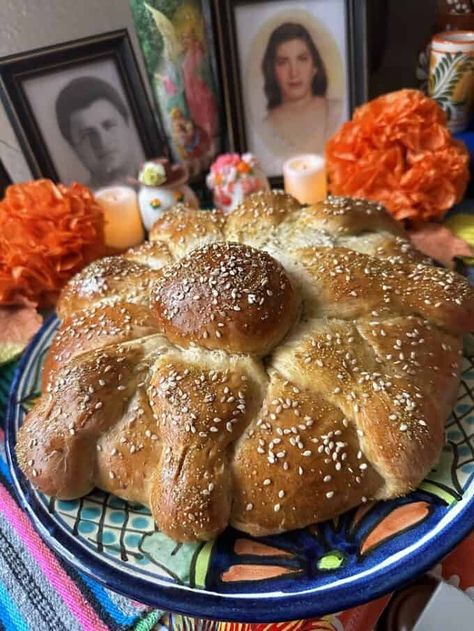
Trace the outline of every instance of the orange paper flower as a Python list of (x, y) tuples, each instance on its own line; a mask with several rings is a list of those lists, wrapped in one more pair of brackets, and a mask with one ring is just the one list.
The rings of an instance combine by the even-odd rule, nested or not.
[(441, 216), (454, 204), (462, 199), (469, 177), (467, 151), (462, 143), (453, 139), (446, 125), (446, 115), (435, 101), (416, 90), (405, 89), (379, 97), (357, 109), (351, 121), (345, 123), (326, 145), (326, 155), (330, 189), (333, 194), (365, 198), (381, 202), (398, 220), (408, 219), (424, 221)]
[(87, 187), (75, 183), (70, 186), (56, 185), (51, 180), (39, 180), (8, 186), (5, 198), (0, 203), (0, 304), (15, 304), (32, 301), (42, 307), (52, 306), (65, 282), (86, 264), (104, 254), (104, 213)]

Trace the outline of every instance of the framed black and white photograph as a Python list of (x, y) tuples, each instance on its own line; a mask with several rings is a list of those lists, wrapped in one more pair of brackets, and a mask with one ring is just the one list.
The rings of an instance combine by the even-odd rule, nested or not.
[(325, 142), (351, 114), (354, 107), (365, 100), (367, 88), (365, 41), (365, 2), (352, 0), (214, 0), (214, 16), (218, 37), (222, 79), (226, 100), (226, 114), (231, 149), (238, 151), (250, 151), (257, 156), (265, 172), (274, 181), (281, 174), (283, 162), (291, 156), (307, 153), (324, 153)]
[(34, 177), (46, 177), (66, 183), (78, 181), (94, 189), (137, 177), (140, 164), (147, 159), (168, 154), (163, 134), (151, 108), (126, 29), (0, 59), (0, 85), (2, 98)]

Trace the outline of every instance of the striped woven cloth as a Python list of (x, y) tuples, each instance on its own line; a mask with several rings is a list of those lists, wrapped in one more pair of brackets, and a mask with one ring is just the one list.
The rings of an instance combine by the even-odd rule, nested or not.
[(4, 445), (4, 427), (6, 402), (10, 385), (16, 364), (11, 363), (0, 367), (0, 630), (15, 631), (122, 631), (126, 630), (147, 631), (154, 629), (166, 629), (161, 618), (162, 613), (114, 593), (83, 574), (66, 565), (45, 545), (16, 501), (10, 474), (6, 463)]

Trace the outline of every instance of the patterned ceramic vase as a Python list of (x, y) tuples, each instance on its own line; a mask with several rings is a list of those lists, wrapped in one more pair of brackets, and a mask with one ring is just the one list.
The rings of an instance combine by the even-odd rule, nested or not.
[(441, 106), (446, 111), (448, 118), (448, 125), (452, 132), (459, 132), (466, 129), (471, 114), (474, 96), (474, 31), (447, 31), (433, 36), (431, 48), (430, 69), (428, 88), (430, 94)]

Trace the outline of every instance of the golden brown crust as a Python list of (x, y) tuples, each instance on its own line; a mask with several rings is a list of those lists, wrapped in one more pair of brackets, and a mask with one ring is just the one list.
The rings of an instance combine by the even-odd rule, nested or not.
[[(411, 491), (435, 463), (443, 441), (443, 424), (454, 402), (459, 383), (461, 335), (474, 328), (474, 291), (462, 277), (431, 265), (409, 245), (398, 224), (370, 202), (333, 198), (316, 206), (299, 209), (295, 200), (281, 193), (254, 196), (229, 216), (182, 208), (167, 214), (153, 228), (154, 243), (94, 264), (71, 281), (60, 298), (59, 311), (64, 320), (45, 365), (44, 392), (20, 429), (17, 448), (19, 465), (32, 482), (44, 492), (66, 498), (79, 497), (96, 485), (121, 497), (149, 505), (160, 529), (180, 542), (214, 538), (228, 523), (254, 535), (267, 535), (331, 517), (368, 499), (393, 497)], [(222, 242), (233, 237), (241, 244)]]
[(155, 367), (155, 373), (150, 386), (151, 405), (157, 420), (157, 428), (163, 442), (162, 454), (150, 494), (150, 507), (160, 528), (179, 541), (212, 539), (228, 525), (232, 504), (231, 447), (260, 408), (264, 379), (247, 359), (216, 359), (214, 367), (210, 367), (172, 357), (164, 357)]
[(152, 269), (160, 269), (169, 265), (175, 262), (166, 243), (161, 241), (149, 241), (126, 251), (123, 256), (128, 260), (143, 264)]
[(374, 232), (372, 233), (365, 233), (362, 239), (360, 234), (348, 236), (342, 236), (338, 238), (337, 244), (345, 248), (386, 260), (391, 263), (398, 264), (409, 263), (421, 263), (427, 265), (433, 264), (427, 257), (413, 247), (408, 238), (393, 235), (382, 232)]
[(356, 319), (373, 313), (380, 314), (398, 313), (407, 315), (419, 314), (455, 334), (464, 334), (474, 329), (474, 293), (468, 282), (456, 273), (432, 266), (418, 265), (397, 265), (383, 259), (378, 259), (344, 248), (305, 248), (297, 252), (299, 261), (309, 278), (309, 285), (313, 298), (313, 314), (326, 317), (341, 317), (347, 319)]
[[(435, 334), (429, 336), (421, 320), (399, 319), (391, 323), (369, 321), (361, 326), (362, 335), (352, 322), (333, 319), (317, 319), (309, 322), (296, 332), (294, 338), (279, 347), (271, 362), (286, 378), (292, 378), (298, 387), (316, 390), (341, 411), (359, 433), (361, 451), (386, 482), (376, 495), (383, 498), (406, 493), (416, 486), (438, 457), (443, 441), (443, 424), (453, 402), (453, 392), (458, 385), (459, 343), (454, 337)], [(413, 372), (419, 370), (418, 362), (424, 361), (420, 352), (411, 357), (411, 347), (413, 340), (417, 346), (419, 338), (423, 340), (426, 355), (431, 362), (431, 370), (440, 375), (442, 380), (413, 379)], [(377, 346), (370, 346), (366, 338), (378, 339)], [(403, 362), (399, 363), (392, 355), (402, 353)], [(397, 351), (398, 347), (406, 349), (407, 354)], [(440, 385), (446, 386), (442, 393), (437, 389)], [(421, 330), (426, 338), (420, 336)]]
[(75, 312), (62, 321), (54, 338), (43, 365), (42, 374), (42, 385), (44, 390), (52, 375), (56, 374), (59, 368), (76, 356), (90, 350), (97, 350), (106, 346), (144, 337), (160, 332), (159, 323), (152, 311), (139, 305), (128, 303), (119, 303), (111, 305), (98, 302), (95, 306)]
[(160, 277), (160, 273), (151, 269), (145, 265), (128, 260), (122, 256), (104, 258), (94, 262), (72, 278), (66, 285), (62, 292), (56, 307), (57, 315), (62, 318), (66, 317), (81, 309), (89, 307), (102, 301), (108, 301), (109, 303), (126, 302), (146, 304), (149, 300), (149, 292), (151, 284)]
[(262, 191), (249, 197), (228, 216), (225, 226), (225, 240), (234, 242), (245, 243), (259, 249), (271, 239), (280, 223), (300, 209), (300, 205), (295, 198), (281, 191), (270, 192)]
[(23, 471), (47, 494), (67, 499), (81, 496), (92, 490), (95, 485), (97, 442), (103, 433), (107, 432), (126, 411), (127, 404), (138, 385), (134, 376), (136, 362), (142, 357), (142, 347), (138, 345), (125, 352), (123, 347), (119, 346), (99, 351), (93, 351), (72, 359), (67, 368), (60, 370), (44, 392), (20, 429), (17, 448), (18, 461)]
[(209, 349), (221, 349), (230, 352), (265, 354), (279, 342), (293, 323), (298, 309), (298, 300), (289, 279), (281, 265), (266, 253), (244, 245), (222, 242), (198, 248), (165, 271), (153, 294), (153, 310), (167, 338), (183, 347), (193, 343)]
[(355, 428), (348, 423), (341, 411), (312, 389), (302, 389), (273, 370), (263, 407), (257, 419), (249, 427), (237, 448), (233, 462), (234, 486), (234, 501), (231, 524), (257, 537), (302, 527), (328, 518), (361, 503), (371, 497), (382, 487), (383, 481), (363, 455)]
[(164, 242), (168, 247), (172, 255), (176, 258), (180, 258), (195, 248), (205, 244), (224, 240), (223, 230), (224, 217), (219, 211), (205, 211), (195, 210), (185, 205), (179, 205), (164, 213), (155, 223), (150, 232), (150, 240)]
[(330, 195), (326, 199), (315, 204), (310, 207), (315, 217), (317, 217), (329, 231), (336, 232), (341, 235), (348, 234), (355, 235), (363, 233), (383, 231), (394, 235), (405, 236), (402, 224), (392, 217), (381, 204), (364, 199), (335, 196)]

